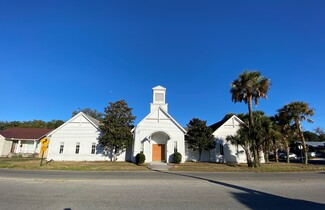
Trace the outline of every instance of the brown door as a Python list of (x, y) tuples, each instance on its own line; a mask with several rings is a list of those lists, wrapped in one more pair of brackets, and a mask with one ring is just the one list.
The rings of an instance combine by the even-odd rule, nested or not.
[(153, 150), (152, 156), (152, 160), (154, 161), (158, 161), (165, 160), (165, 145), (163, 144), (153, 144), (152, 147), (152, 152)]

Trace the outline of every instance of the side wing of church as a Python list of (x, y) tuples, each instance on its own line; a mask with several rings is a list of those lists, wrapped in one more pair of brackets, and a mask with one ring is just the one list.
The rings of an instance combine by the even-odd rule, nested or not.
[(133, 130), (134, 138), (134, 142), (132, 150), (133, 152), (132, 157), (132, 161), (135, 162), (135, 157), (138, 153), (143, 152), (146, 157), (146, 162), (160, 161), (169, 163), (173, 161), (173, 155), (176, 151), (182, 154), (182, 162), (185, 162), (185, 144), (184, 137), (186, 132), (184, 128), (177, 123), (168, 112), (168, 105), (165, 101), (166, 95), (166, 88), (161, 86), (153, 87), (153, 103), (151, 103), (150, 112), (143, 120), (139, 122)]

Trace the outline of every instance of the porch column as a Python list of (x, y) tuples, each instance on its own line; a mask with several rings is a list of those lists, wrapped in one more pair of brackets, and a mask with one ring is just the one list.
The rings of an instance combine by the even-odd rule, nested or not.
[(37, 144), (37, 140), (34, 140), (33, 150), (35, 154), (37, 151), (36, 150)]
[(21, 140), (18, 140), (18, 144), (16, 150), (15, 154), (16, 153), (20, 153), (21, 151)]

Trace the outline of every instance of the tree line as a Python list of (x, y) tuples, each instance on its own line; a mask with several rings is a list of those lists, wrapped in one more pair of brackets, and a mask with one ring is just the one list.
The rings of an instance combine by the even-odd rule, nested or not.
[(31, 128), (39, 128), (50, 129), (54, 129), (58, 127), (64, 123), (64, 121), (62, 120), (53, 120), (46, 122), (42, 120), (33, 120), (31, 121), (0, 121), (0, 130), (4, 130), (8, 128), (14, 127)]
[[(42, 120), (22, 121), (0, 121), (0, 130), (4, 130), (8, 128), (14, 127), (31, 128), (36, 128), (51, 129), (55, 129), (62, 125), (65, 121), (61, 120), (52, 120), (47, 122)], [(100, 120), (103, 116), (104, 114), (94, 109), (88, 108), (84, 108), (82, 109), (78, 108), (78, 109), (72, 112), (72, 117), (79, 113), (81, 111), (86, 114), (96, 119)]]

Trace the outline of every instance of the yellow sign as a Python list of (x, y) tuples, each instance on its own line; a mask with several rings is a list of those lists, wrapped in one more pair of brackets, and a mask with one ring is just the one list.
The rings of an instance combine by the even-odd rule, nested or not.
[(48, 138), (44, 137), (46, 138), (41, 139), (40, 141), (42, 144), (40, 151), (40, 154), (42, 154), (42, 153), (47, 151), (48, 146), (49, 142)]
[(47, 145), (49, 142), (47, 138), (46, 137), (41, 140), (40, 141), (43, 145)]
[(41, 153), (46, 151), (47, 149), (47, 145), (42, 145), (41, 149)]

